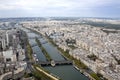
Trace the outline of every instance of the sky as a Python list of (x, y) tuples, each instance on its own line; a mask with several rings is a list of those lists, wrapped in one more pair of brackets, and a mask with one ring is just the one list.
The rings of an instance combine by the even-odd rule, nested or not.
[(15, 17), (105, 17), (116, 18), (120, 18), (120, 0), (0, 0), (0, 18)]

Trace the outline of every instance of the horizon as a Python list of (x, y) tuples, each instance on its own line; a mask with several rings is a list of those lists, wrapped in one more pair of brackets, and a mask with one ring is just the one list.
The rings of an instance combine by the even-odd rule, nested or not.
[(89, 18), (102, 19), (120, 19), (120, 17), (81, 17), (77, 16), (79, 17), (73, 16), (49, 16), (51, 17), (47, 16), (33, 16), (35, 17), (27, 16), (29, 17), (23, 16), (24, 17), (20, 16), (22, 17), (0, 17), (0, 19), (9, 19), (14, 18), (12, 19), (25, 18)]

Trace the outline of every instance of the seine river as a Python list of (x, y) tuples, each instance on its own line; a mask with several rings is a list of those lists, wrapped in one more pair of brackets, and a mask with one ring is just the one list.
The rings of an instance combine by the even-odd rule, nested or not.
[[(29, 29), (23, 29), (27, 34), (28, 36), (30, 45), (33, 46), (32, 49), (35, 54), (36, 52), (37, 57), (39, 61), (46, 61), (46, 59), (44, 55), (41, 50), (37, 44), (35, 40), (35, 37), (38, 37), (41, 43), (43, 43), (42, 45), (46, 50), (49, 54), (53, 60), (58, 61), (62, 61), (66, 60), (64, 58), (59, 52), (56, 47), (55, 47), (44, 38), (37, 34), (33, 32), (28, 30)], [(53, 74), (57, 76), (63, 80), (89, 80), (88, 77), (87, 77), (74, 68), (73, 65), (60, 65), (53, 67), (49, 66), (45, 66), (44, 68)]]

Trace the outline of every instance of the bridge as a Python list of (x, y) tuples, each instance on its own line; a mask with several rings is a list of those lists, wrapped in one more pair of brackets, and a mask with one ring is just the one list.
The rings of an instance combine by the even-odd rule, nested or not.
[(45, 61), (47, 62), (43, 61), (27, 61), (29, 65), (30, 64), (35, 64), (35, 63), (40, 65), (43, 66), (54, 66), (52, 65), (53, 63), (51, 62), (54, 61), (54, 65), (72, 65), (73, 63), (73, 62), (68, 60), (60, 61), (56, 61), (52, 60), (52, 61)]
[[(54, 61), (55, 63), (55, 65), (72, 65), (72, 61)], [(36, 62), (42, 66), (51, 66), (51, 64), (52, 66), (51, 61), (44, 62), (40, 61)]]

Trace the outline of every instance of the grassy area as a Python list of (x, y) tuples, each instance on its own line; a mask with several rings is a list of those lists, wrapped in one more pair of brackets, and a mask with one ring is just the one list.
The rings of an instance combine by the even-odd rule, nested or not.
[(46, 72), (50, 74), (50, 72), (41, 66), (37, 64), (35, 64), (34, 67), (38, 67)]
[[(51, 73), (47, 71), (42, 67), (38, 65), (34, 65), (34, 69), (36, 70), (36, 74), (41, 74), (41, 76), (44, 78), (41, 80), (55, 80), (53, 79), (52, 78), (47, 76), (47, 75), (42, 72), (37, 70), (37, 66), (38, 67), (43, 70), (47, 73), (49, 74)], [(39, 75), (37, 75), (37, 76), (38, 76)]]
[(101, 80), (109, 80), (107, 79), (102, 75), (99, 73), (97, 73), (97, 76), (101, 78), (103, 79)]
[(52, 59), (46, 50), (42, 45), (38, 39), (37, 37), (36, 40), (36, 41), (42, 51), (45, 56), (47, 60), (47, 61), (51, 61)]
[(90, 75), (95, 79), (97, 80), (101, 80), (96, 73), (91, 73)]
[(28, 56), (30, 60), (33, 60), (32, 54), (33, 52), (31, 47), (29, 43), (27, 45), (27, 50)]

